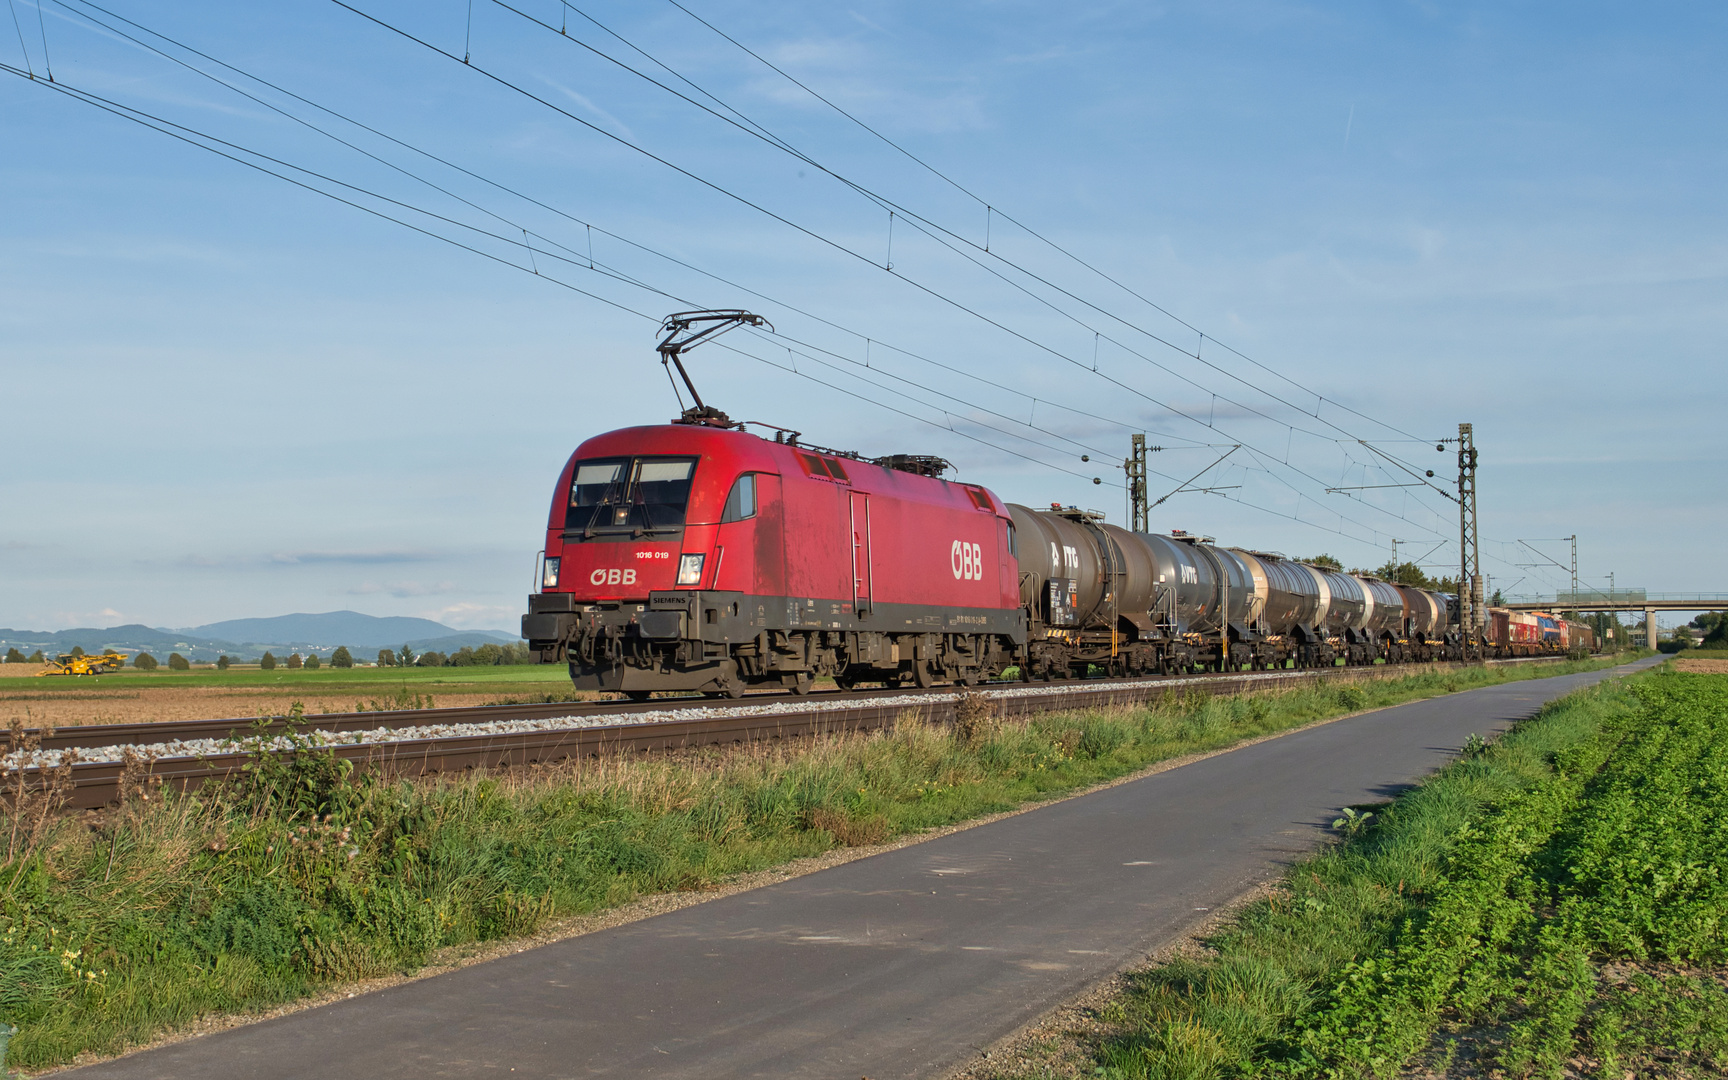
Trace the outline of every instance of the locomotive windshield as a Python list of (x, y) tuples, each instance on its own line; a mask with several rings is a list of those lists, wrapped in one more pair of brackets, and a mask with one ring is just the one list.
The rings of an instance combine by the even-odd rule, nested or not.
[(584, 536), (648, 534), (682, 529), (696, 457), (633, 457), (577, 462), (565, 523), (566, 532), (579, 532)]

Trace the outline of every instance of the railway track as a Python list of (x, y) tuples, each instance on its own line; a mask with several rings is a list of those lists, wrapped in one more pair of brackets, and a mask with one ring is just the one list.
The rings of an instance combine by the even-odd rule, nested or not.
[[(385, 712), (315, 714), (304, 717), (296, 730), (315, 734), (335, 756), (393, 775), (415, 775), (557, 762), (609, 754), (673, 750), (888, 728), (907, 715), (923, 723), (951, 724), (960, 695), (958, 689), (894, 690), (754, 695), (741, 699), (673, 698), (640, 703), (603, 701)], [(286, 717), (260, 723), (252, 719), (89, 725), (25, 732), (52, 766), (65, 751), (73, 751), (71, 807), (84, 810), (115, 802), (124, 770), (124, 747), (150, 759), (150, 774), (181, 788), (237, 772), (252, 755), (238, 740), (256, 735), (286, 737), (294, 728)], [(1051, 711), (1139, 704), (1174, 690), (1230, 693), (1292, 685), (1325, 677), (1398, 674), (1438, 670), (1433, 664), (1229, 673), (1167, 677), (988, 684), (977, 689), (993, 699), (1002, 717), (1023, 717)], [(37, 769), (28, 767), (9, 776), (27, 780)]]

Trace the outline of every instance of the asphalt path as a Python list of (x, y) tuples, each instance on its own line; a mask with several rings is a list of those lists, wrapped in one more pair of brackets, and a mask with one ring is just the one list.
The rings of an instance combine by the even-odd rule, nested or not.
[(717, 1078), (731, 1077), (922, 1078), (939, 1076), (1093, 983), (1192, 929), (1210, 912), (1317, 847), (1340, 807), (1387, 800), (1450, 760), (1471, 733), (1499, 732), (1553, 699), (1620, 670), (1509, 683), (1373, 712), (1304, 730), (984, 825), (733, 896), (310, 1010), (133, 1055), (69, 1073), (80, 1078), (407, 1078), (471, 1076)]

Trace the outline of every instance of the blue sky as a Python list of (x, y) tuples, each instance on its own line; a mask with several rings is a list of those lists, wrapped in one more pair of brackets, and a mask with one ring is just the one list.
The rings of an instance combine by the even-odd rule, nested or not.
[[(4, 72), (0, 85), (0, 624), (43, 629), (137, 621), (164, 626), (336, 607), (508, 629), (523, 605), (557, 468), (582, 438), (619, 425), (665, 421), (679, 407), (653, 357), (654, 317), (688, 306), (752, 308), (779, 331), (691, 354), (703, 395), (730, 412), (864, 453), (937, 452), (1012, 501), (1077, 503), (1123, 517), (1120, 462), (1130, 429), (1153, 431), (1154, 498), (1238, 449), (1154, 511), (1154, 528), (1204, 531), (1232, 544), (1374, 566), (1399, 551), (1455, 565), (1455, 507), (1382, 457), (1449, 479), (1453, 461), (1424, 440), (1476, 425), (1485, 562), (1495, 584), (1523, 594), (1562, 583), (1514, 541), (1579, 534), (1582, 578), (1661, 590), (1728, 590), (1715, 540), (1728, 524), (1724, 477), (1724, 10), (1712, 5), (1215, 3), (1150, 5), (686, 3), (692, 11), (909, 152), (903, 154), (664, 0), (565, 7), (540, 0), (408, 2), (300, 0), (264, 7), (150, 0), (12, 0), (0, 61), (77, 90), (307, 171), (294, 177), (484, 251), (468, 252)], [(878, 202), (746, 130), (750, 123), (922, 222), (947, 248)], [(731, 125), (583, 49), (578, 40), (629, 63), (739, 121)], [(256, 101), (124, 39), (119, 30), (246, 90)], [(221, 69), (138, 26), (240, 69)], [(1130, 291), (1029, 234), (1020, 222)]]

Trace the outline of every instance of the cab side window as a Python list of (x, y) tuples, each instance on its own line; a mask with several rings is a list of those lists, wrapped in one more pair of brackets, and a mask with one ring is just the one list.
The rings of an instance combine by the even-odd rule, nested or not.
[(726, 501), (720, 523), (734, 522), (753, 517), (757, 513), (756, 480), (755, 474), (744, 474), (738, 478), (731, 490)]

